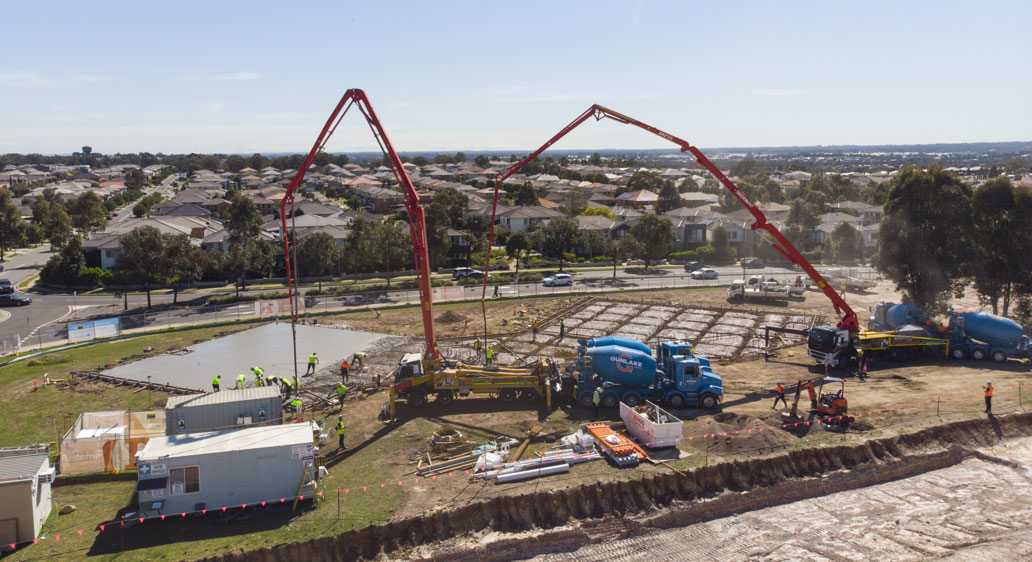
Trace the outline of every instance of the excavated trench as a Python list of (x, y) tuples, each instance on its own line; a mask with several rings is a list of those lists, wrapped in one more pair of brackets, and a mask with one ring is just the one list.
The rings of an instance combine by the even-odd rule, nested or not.
[[(626, 537), (642, 529), (680, 527), (765, 507), (873, 485), (955, 465), (977, 453), (973, 449), (998, 443), (1002, 439), (1032, 435), (1032, 414), (1017, 414), (988, 420), (956, 422), (890, 438), (871, 440), (859, 445), (813, 448), (762, 459), (728, 462), (692, 470), (687, 478), (671, 473), (633, 481), (603, 482), (571, 489), (501, 497), (419, 517), (413, 517), (301, 543), (284, 544), (252, 551), (227, 553), (207, 560), (217, 561), (368, 560), (381, 556), (441, 560), (507, 560), (570, 550), (613, 537)], [(510, 538), (495, 540), (486, 546), (474, 546), (476, 533), (518, 533)], [(451, 540), (451, 547), (434, 544)]]

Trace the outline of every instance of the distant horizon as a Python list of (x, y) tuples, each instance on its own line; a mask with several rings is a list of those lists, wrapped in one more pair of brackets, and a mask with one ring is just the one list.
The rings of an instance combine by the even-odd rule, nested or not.
[[(1014, 140), (1016, 141), (915, 143), (907, 144), (853, 144), (819, 145), (753, 146), (698, 147), (704, 152), (742, 152), (787, 151), (813, 152), (852, 149), (912, 149), (922, 148), (1009, 145), (1028, 145), (1023, 147), (1015, 147), (1017, 152), (1032, 151), (1032, 140)], [(446, 154), (453, 155), (460, 152), (470, 156), (481, 154), (490, 155), (527, 155), (538, 147), (528, 149), (451, 149), (406, 151), (398, 150), (398, 155), (433, 155)], [(677, 147), (664, 148), (551, 148), (543, 154), (558, 153), (566, 154), (615, 153), (637, 152), (642, 153), (681, 153)], [(266, 156), (279, 156), (308, 153), (310, 149), (303, 151), (259, 151), (237, 152), (222, 151), (208, 152), (192, 152), (200, 155), (248, 156), (259, 154)], [(171, 152), (146, 150), (132, 151), (106, 152), (92, 145), (83, 145), (93, 148), (92, 154), (111, 156), (118, 154), (138, 154), (143, 153), (171, 155), (176, 154), (192, 154), (187, 152)], [(334, 155), (381, 155), (380, 151), (364, 150), (337, 150), (327, 152)], [(0, 153), (0, 155), (17, 154), (25, 155), (36, 154), (43, 156), (74, 156), (72, 152), (62, 153), (17, 152)]]

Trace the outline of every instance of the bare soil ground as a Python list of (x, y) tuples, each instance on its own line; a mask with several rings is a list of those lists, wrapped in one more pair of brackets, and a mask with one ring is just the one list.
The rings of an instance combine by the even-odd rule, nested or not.
[[(746, 352), (715, 360), (713, 369), (724, 378), (726, 397), (719, 413), (690, 409), (677, 412), (685, 422), (682, 459), (674, 465), (687, 468), (731, 459), (764, 456), (795, 449), (859, 443), (868, 439), (915, 431), (920, 428), (978, 416), (984, 408), (979, 393), (986, 378), (992, 378), (998, 390), (994, 410), (999, 413), (1021, 410), (1017, 384), (1028, 382), (1028, 364), (1011, 360), (1006, 365), (930, 360), (910, 363), (872, 362), (868, 380), (848, 379), (846, 391), (851, 411), (861, 415), (855, 427), (846, 433), (826, 431), (820, 426), (792, 432), (780, 429), (781, 416), (771, 409), (775, 380), (783, 380), (789, 388), (799, 379), (823, 376), (824, 371), (807, 360), (803, 344), (791, 341), (771, 359)], [(482, 443), (495, 435), (521, 439), (533, 424), (545, 427), (530, 449), (541, 450), (588, 419), (590, 412), (575, 408), (561, 408), (549, 413), (530, 405), (504, 405), (491, 398), (458, 400), (447, 408), (432, 404), (418, 410), (399, 405), (399, 423), (389, 434), (421, 445), (436, 425), (447, 422)], [(465, 504), (476, 499), (550, 489), (565, 489), (603, 480), (631, 480), (666, 471), (663, 467), (643, 466), (631, 471), (612, 468), (602, 460), (575, 467), (569, 475), (500, 486), (469, 481), (465, 474), (415, 483), (409, 449), (383, 457), (379, 464), (394, 478), (412, 483), (393, 515), (398, 518)], [(836, 318), (828, 300), (814, 290), (807, 293), (805, 300), (778, 305), (728, 303), (723, 289), (707, 291), (673, 291), (597, 296), (588, 304), (627, 308), (634, 317), (615, 320), (611, 333), (620, 333), (650, 310), (709, 309), (764, 319), (771, 315), (819, 317), (832, 324)], [(548, 319), (538, 337), (535, 355), (555, 351), (554, 357), (571, 353), (557, 342), (556, 313), (583, 305), (578, 299), (550, 299), (488, 303), (488, 331), (503, 343), (529, 339), (528, 319)], [(387, 397), (383, 391), (349, 401), (344, 409), (349, 422), (348, 447), (358, 447), (383, 435), (384, 426), (374, 418)], [(437, 325), (442, 342), (462, 351), (477, 325), (482, 325), (479, 302), (436, 307), (435, 314), (450, 321)], [(423, 331), (417, 309), (385, 311), (380, 319), (368, 311), (327, 320), (343, 322), (355, 328), (413, 336)], [(379, 373), (385, 379), (403, 353), (422, 350), (421, 338), (412, 337), (371, 356), (364, 381)], [(900, 300), (888, 283), (882, 283), (873, 291), (846, 296), (862, 319), (876, 302)], [(978, 310), (972, 298), (957, 304), (958, 309)], [(763, 324), (755, 321), (742, 329), (753, 331)], [(658, 320), (650, 337), (661, 333)], [(661, 318), (662, 322), (676, 321), (680, 317)], [(567, 322), (568, 336), (576, 327)], [(518, 353), (510, 358), (522, 363)]]

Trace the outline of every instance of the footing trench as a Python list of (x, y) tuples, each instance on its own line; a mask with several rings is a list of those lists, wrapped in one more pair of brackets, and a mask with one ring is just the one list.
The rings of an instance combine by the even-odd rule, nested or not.
[[(217, 561), (368, 560), (378, 557), (443, 560), (506, 560), (526, 558), (540, 554), (571, 551), (586, 545), (654, 529), (681, 527), (767, 507), (883, 483), (953, 466), (971, 457), (982, 456), (973, 449), (994, 445), (1005, 439), (1032, 435), (1032, 414), (1018, 414), (986, 420), (971, 420), (938, 426), (895, 437), (871, 440), (856, 446), (834, 446), (801, 450), (763, 459), (728, 462), (690, 471), (687, 478), (674, 474), (661, 474), (635, 481), (602, 482), (577, 488), (496, 498), (450, 510), (400, 520), (301, 543), (284, 544), (245, 552), (234, 552), (207, 559)], [(476, 534), (494, 532), (490, 544), (476, 547)], [(508, 539), (496, 533), (520, 533)]]

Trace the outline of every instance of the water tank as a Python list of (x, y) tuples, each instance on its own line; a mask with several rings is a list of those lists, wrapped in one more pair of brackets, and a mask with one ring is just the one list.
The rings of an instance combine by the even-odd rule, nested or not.
[(958, 326), (963, 319), (964, 332), (973, 339), (984, 343), (999, 347), (1013, 348), (1018, 347), (1022, 340), (1022, 329), (1020, 325), (1012, 320), (984, 312), (977, 313), (956, 313), (956, 325)]
[(648, 352), (616, 345), (608, 345), (599, 347), (589, 347), (585, 354), (592, 358), (594, 372), (613, 384), (638, 387), (651, 386), (657, 378), (656, 361)]
[(616, 336), (606, 336), (603, 337), (585, 340), (579, 340), (581, 344), (586, 347), (601, 347), (613, 345), (620, 346), (625, 348), (638, 350), (648, 354), (652, 353), (651, 348), (646, 344), (640, 341), (632, 339)]

